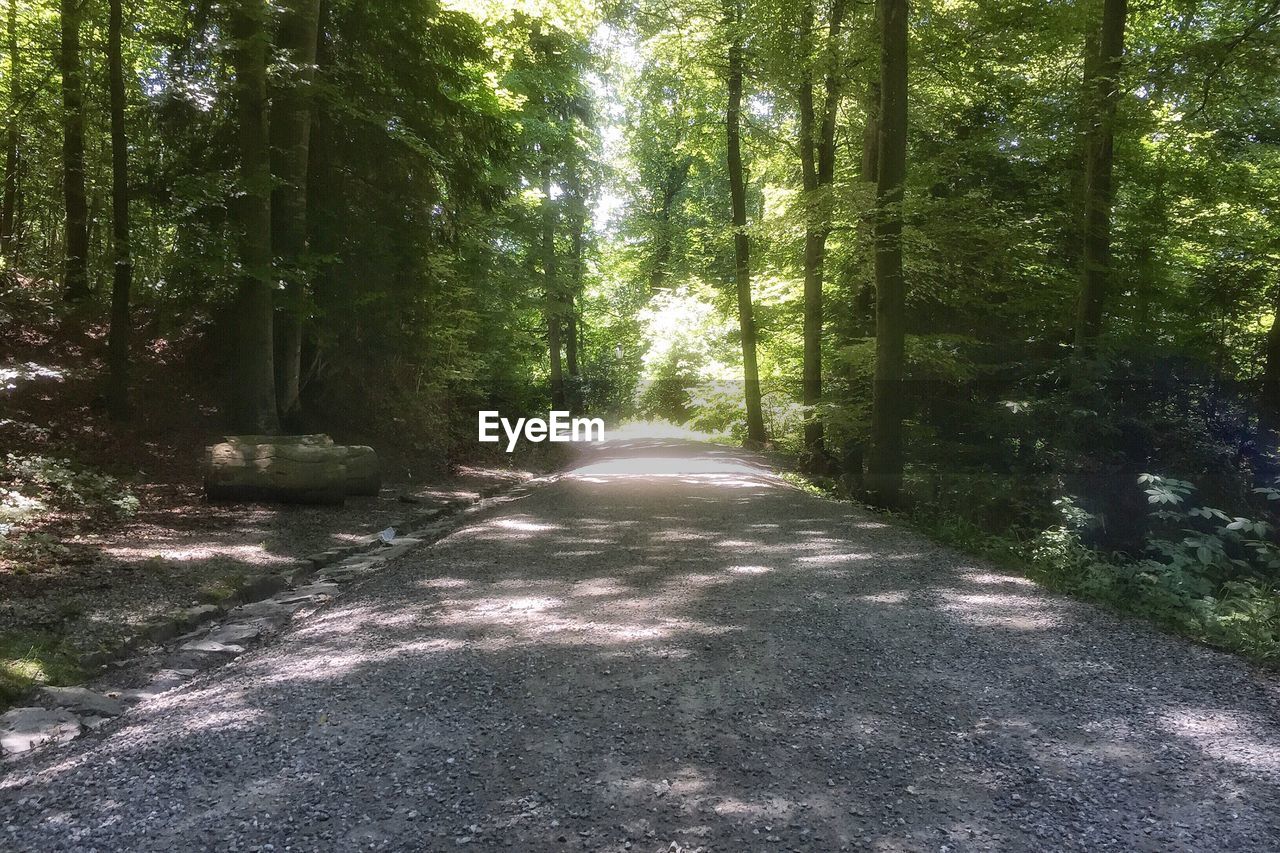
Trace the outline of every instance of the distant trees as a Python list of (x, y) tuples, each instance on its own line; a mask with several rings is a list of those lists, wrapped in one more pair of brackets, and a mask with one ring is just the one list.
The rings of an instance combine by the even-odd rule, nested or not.
[[(50, 16), (40, 5), (8, 3), (0, 14), (0, 50), (4, 64), (4, 185), (0, 200), (0, 251), (7, 285), (52, 279), (71, 303), (90, 358), (105, 357), (101, 400), (117, 415), (129, 407), (131, 330), (162, 339), (201, 332), (217, 343), (219, 369), (202, 377), (211, 395), (225, 399), (228, 427), (257, 431), (299, 427), (347, 408), (387, 423), (413, 407), (415, 430), (450, 436), (445, 421), (473, 402), (542, 407), (551, 389), (552, 361), (559, 361), (554, 397), (585, 407), (589, 374), (614, 360), (614, 344), (594, 336), (587, 321), (596, 245), (589, 208), (600, 181), (589, 73), (594, 14), (498, 10), (475, 16), (429, 4), (302, 0), (176, 6), (145, 1), (131, 7), (60, 0)], [(544, 241), (542, 206), (521, 188), (541, 189), (545, 151), (551, 238)], [(556, 269), (550, 302), (529, 272), (548, 259)], [(109, 321), (108, 343), (98, 351), (96, 330)], [(533, 30), (539, 30), (548, 49), (530, 49)]]

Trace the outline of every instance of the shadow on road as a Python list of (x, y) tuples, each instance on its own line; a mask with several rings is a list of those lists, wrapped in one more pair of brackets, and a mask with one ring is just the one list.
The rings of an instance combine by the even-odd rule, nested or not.
[(415, 552), (275, 643), (122, 719), (111, 734), (22, 762), (0, 784), (0, 815), (25, 844), (59, 838), (72, 847), (125, 838), (133, 850), (291, 842), (298, 848), (444, 850), (467, 844), (525, 850), (779, 850), (1272, 849), (1280, 831), (1280, 729), (1275, 686), (1243, 663), (1036, 588), (849, 507), (797, 492), (747, 453), (674, 440), (607, 444), (554, 484), (492, 511), (431, 549)]

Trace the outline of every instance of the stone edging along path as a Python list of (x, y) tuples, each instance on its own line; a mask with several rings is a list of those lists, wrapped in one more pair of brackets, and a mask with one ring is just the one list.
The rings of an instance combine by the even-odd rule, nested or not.
[[(559, 479), (557, 473), (511, 485), (484, 489), (475, 500), (453, 502), (417, 514), (380, 533), (349, 546), (337, 547), (305, 557), (301, 569), (257, 577), (240, 592), (240, 603), (230, 608), (210, 604), (190, 608), (151, 626), (139, 640), (126, 646), (116, 660), (96, 662), (112, 664), (112, 670), (81, 686), (39, 688), (33, 698), (38, 704), (13, 708), (0, 716), (0, 758), (6, 761), (43, 745), (69, 741), (127, 712), (131, 707), (181, 686), (201, 671), (222, 665), (285, 627), (296, 616), (307, 615), (335, 598), (343, 589), (379, 571), (386, 562), (419, 546), (433, 543), (454, 530), (470, 515), (498, 504), (525, 497), (534, 487)], [(160, 650), (135, 658), (124, 657), (146, 638), (163, 646)], [(112, 678), (130, 673), (140, 685), (126, 690), (110, 686)]]

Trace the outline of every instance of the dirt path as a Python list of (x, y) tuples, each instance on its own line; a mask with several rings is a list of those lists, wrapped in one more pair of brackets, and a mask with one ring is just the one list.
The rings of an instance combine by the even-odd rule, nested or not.
[(1006, 577), (848, 507), (796, 492), (740, 453), (702, 445), (650, 442), (608, 445), (558, 482), (491, 512), (433, 547), (417, 551), (271, 644), (183, 688), (145, 704), (93, 735), (8, 766), (0, 783), (0, 848), (19, 850), (356, 849), (669, 850), (1275, 850), (1280, 833), (1280, 690), (1243, 663)]

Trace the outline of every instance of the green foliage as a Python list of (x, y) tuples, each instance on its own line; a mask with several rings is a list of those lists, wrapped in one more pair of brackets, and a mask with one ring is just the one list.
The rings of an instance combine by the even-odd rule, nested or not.
[(1267, 522), (1229, 515), (1212, 507), (1180, 508), (1195, 489), (1189, 482), (1145, 473), (1140, 479), (1158, 525), (1146, 544), (1147, 557), (1137, 559), (1102, 554), (1084, 545), (1080, 535), (1094, 520), (1069, 498), (1058, 501), (1062, 522), (1045, 530), (1019, 550), (1034, 576), (1053, 588), (1090, 597), (1122, 610), (1140, 614), (1214, 645), (1236, 650), (1263, 661), (1280, 661), (1280, 550), (1273, 526)]
[(7, 453), (0, 462), (0, 531), (6, 525), (12, 525), (48, 509), (105, 511), (117, 518), (126, 518), (135, 514), (139, 506), (138, 501), (129, 489), (112, 476), (80, 466), (67, 459), (25, 454)]
[(44, 684), (63, 685), (78, 683), (83, 676), (73, 653), (65, 647), (57, 637), (47, 633), (12, 632), (0, 634), (0, 708), (23, 697), (31, 688)]

